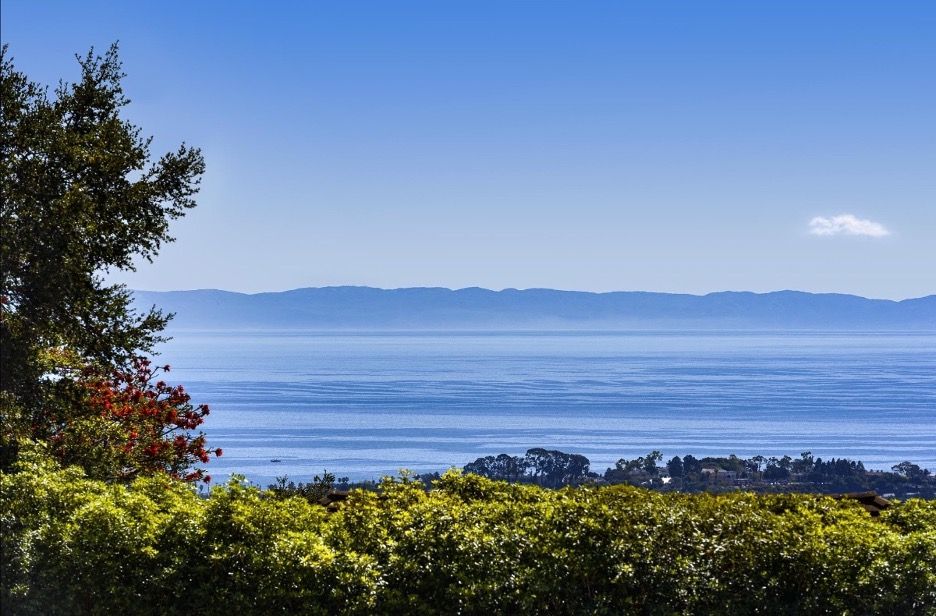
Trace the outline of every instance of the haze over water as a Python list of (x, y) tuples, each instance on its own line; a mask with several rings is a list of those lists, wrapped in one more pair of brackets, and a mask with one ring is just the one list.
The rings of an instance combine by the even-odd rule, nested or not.
[(793, 455), (808, 449), (819, 458), (847, 457), (864, 461), (869, 468), (885, 468), (906, 459), (936, 470), (936, 334), (851, 333), (625, 332), (601, 333), (408, 333), (212, 332), (176, 331), (158, 361), (173, 364), (169, 382), (185, 384), (196, 402), (208, 402), (213, 410), (205, 426), (211, 445), (224, 448), (224, 456), (208, 465), (217, 482), (236, 472), (264, 485), (280, 474), (302, 481), (325, 469), (358, 480), (393, 474), (403, 467), (419, 472), (440, 471), (494, 453), (520, 454), (530, 447), (554, 448), (586, 455), (599, 473), (620, 457), (634, 457), (659, 448), (667, 459), (675, 455)]

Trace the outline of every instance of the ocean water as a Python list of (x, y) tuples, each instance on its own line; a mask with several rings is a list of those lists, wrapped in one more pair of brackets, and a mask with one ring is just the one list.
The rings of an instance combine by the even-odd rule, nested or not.
[(279, 474), (303, 481), (325, 469), (356, 480), (375, 478), (407, 468), (418, 472), (441, 471), (493, 453), (519, 454), (534, 446), (585, 454), (599, 473), (622, 457), (634, 457), (659, 448), (667, 459), (675, 455), (792, 455), (808, 450), (817, 456), (858, 458), (871, 468), (885, 468), (907, 459), (936, 471), (936, 334), (699, 332), (527, 333), (415, 333), (205, 332), (179, 331), (161, 350), (160, 362), (173, 365), (168, 381), (185, 385), (196, 402), (209, 402), (213, 411), (204, 425), (210, 445), (223, 447), (225, 454), (208, 465), (215, 482), (237, 472), (264, 486)]

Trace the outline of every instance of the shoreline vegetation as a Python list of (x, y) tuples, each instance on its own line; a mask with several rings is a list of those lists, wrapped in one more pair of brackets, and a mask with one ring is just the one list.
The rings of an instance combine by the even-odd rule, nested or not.
[[(732, 454), (726, 457), (675, 456), (664, 463), (662, 454), (658, 450), (634, 459), (619, 459), (615, 465), (601, 473), (590, 471), (590, 462), (586, 456), (534, 447), (521, 456), (503, 454), (481, 457), (461, 468), (461, 472), (510, 483), (529, 484), (552, 489), (581, 486), (629, 485), (662, 492), (715, 493), (741, 492), (783, 494), (801, 493), (834, 495), (872, 492), (887, 499), (936, 498), (936, 474), (907, 460), (893, 466), (890, 471), (867, 470), (863, 462), (842, 458), (821, 459), (813, 456), (811, 452), (802, 452), (798, 458), (754, 456), (744, 459)], [(327, 470), (307, 483), (293, 481), (286, 475), (280, 476), (266, 488), (276, 494), (305, 496), (313, 503), (333, 491), (347, 491), (351, 489), (378, 490), (380, 483), (372, 480), (352, 482), (346, 477), (337, 477)], [(439, 472), (415, 474), (403, 470), (404, 475), (423, 483), (428, 490), (441, 476)]]
[(732, 454), (726, 457), (675, 456), (664, 463), (662, 455), (658, 450), (634, 459), (619, 459), (615, 465), (599, 474), (589, 470), (589, 460), (583, 456), (538, 448), (528, 450), (524, 456), (509, 456), (504, 454), (479, 458), (464, 467), (464, 471), (494, 479), (534, 483), (548, 487), (586, 484), (626, 484), (665, 491), (700, 492), (722, 492), (736, 490), (757, 492), (840, 493), (872, 490), (889, 497), (905, 498), (910, 497), (936, 498), (936, 480), (931, 471), (909, 461), (894, 465), (890, 472), (866, 469), (863, 462), (842, 458), (823, 459), (814, 457), (810, 451), (803, 452), (796, 458), (786, 455), (780, 458), (757, 455), (744, 459)]

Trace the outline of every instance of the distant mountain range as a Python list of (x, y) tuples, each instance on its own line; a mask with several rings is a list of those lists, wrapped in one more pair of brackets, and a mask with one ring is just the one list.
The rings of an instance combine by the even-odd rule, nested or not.
[(851, 295), (781, 291), (768, 293), (722, 292), (699, 295), (641, 292), (618, 292), (598, 293), (539, 289), (494, 291), (480, 288), (459, 289), (431, 288), (380, 289), (368, 287), (340, 286), (251, 294), (214, 290), (171, 291), (167, 292), (135, 291), (135, 302), (140, 309), (155, 305), (176, 315), (171, 329), (444, 330), (552, 330), (691, 329), (810, 329), (833, 330), (936, 330), (936, 295), (898, 301), (869, 299)]

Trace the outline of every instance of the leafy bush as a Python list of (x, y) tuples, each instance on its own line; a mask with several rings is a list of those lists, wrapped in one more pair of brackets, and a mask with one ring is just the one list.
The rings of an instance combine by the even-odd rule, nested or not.
[(190, 486), (158, 474), (123, 485), (88, 479), (76, 468), (61, 469), (39, 452), (24, 453), (16, 472), (2, 474), (3, 612), (13, 614), (125, 613), (129, 614), (222, 613), (602, 614), (765, 613), (830, 614), (930, 614), (936, 612), (936, 502), (912, 500), (889, 509), (873, 520), (858, 504), (810, 495), (691, 495), (658, 493), (628, 486), (567, 488), (555, 491), (532, 485), (512, 485), (450, 471), (428, 492), (411, 478), (384, 481), (380, 493), (358, 490), (333, 514), (301, 497), (281, 498), (234, 480), (202, 499)]

